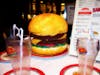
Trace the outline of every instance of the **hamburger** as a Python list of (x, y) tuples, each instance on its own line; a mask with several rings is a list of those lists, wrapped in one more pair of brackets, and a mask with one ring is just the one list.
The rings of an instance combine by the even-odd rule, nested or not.
[(61, 53), (67, 50), (67, 45), (66, 41), (68, 28), (68, 25), (65, 19), (59, 15), (51, 13), (42, 13), (44, 14), (40, 14), (32, 18), (30, 22), (29, 21), (28, 29), (29, 33), (32, 38), (31, 37), (32, 45), (32, 53), (38, 54), (41, 55), (56, 55)]

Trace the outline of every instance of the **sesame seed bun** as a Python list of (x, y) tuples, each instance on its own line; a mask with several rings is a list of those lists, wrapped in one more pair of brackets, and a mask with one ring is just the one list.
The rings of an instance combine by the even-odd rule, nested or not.
[(46, 13), (38, 15), (31, 20), (28, 27), (29, 32), (34, 33), (32, 34), (41, 35), (43, 36), (48, 35), (53, 36), (59, 33), (64, 33), (68, 31), (68, 25), (66, 21), (65, 22), (64, 18), (56, 14), (50, 13)]
[[(67, 46), (68, 48), (68, 44), (64, 44), (66, 45), (52, 47), (46, 48), (39, 47), (33, 46), (32, 49), (32, 53), (34, 53), (38, 55), (42, 55), (43, 57), (43, 55), (46, 56), (44, 55), (48, 56), (62, 54), (60, 53), (67, 52), (68, 51)], [(66, 52), (66, 50), (67, 50), (67, 51)]]

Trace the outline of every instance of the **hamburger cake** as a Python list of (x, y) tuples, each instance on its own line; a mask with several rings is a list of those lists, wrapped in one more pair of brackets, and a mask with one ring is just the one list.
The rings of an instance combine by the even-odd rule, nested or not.
[(66, 51), (67, 49), (68, 51), (67, 46), (68, 46), (66, 42), (68, 27), (68, 25), (65, 19), (59, 15), (51, 13), (42, 13), (44, 14), (40, 14), (32, 18), (30, 22), (29, 21), (28, 29), (29, 33), (32, 38), (31, 37), (32, 47), (32, 53), (34, 53), (38, 55), (42, 55), (45, 56), (43, 55), (49, 56), (56, 55)]

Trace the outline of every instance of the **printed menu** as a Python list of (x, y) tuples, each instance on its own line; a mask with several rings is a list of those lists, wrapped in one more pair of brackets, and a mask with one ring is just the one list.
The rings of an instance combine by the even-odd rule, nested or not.
[[(92, 31), (93, 35), (93, 37), (99, 39), (100, 41), (100, 0), (76, 0), (75, 10), (74, 17), (73, 25), (72, 30), (71, 40), (69, 54), (73, 55), (77, 55), (76, 48), (76, 41), (78, 37), (88, 37), (86, 38), (90, 37), (91, 33), (90, 35), (90, 29)], [(97, 57), (96, 60), (100, 60), (100, 49)]]

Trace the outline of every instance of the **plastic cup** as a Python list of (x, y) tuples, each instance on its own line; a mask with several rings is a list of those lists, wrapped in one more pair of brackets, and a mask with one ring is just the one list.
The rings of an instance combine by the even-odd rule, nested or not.
[(99, 40), (95, 39), (83, 38), (79, 38), (77, 41), (77, 48), (78, 56), (79, 68), (79, 72), (80, 74), (78, 75), (92, 75), (93, 71), (93, 67), (96, 57), (98, 53), (99, 47)]
[(20, 43), (20, 39), (17, 37), (12, 37), (11, 39), (11, 37), (7, 39), (6, 40), (7, 49), (7, 53), (9, 56), (10, 58), (11, 56), (11, 61), (12, 67), (14, 71), (15, 75), (30, 75), (30, 71), (28, 71), (30, 67), (31, 61), (31, 44), (30, 37), (28, 36), (24, 36), (23, 41), (21, 46)]

